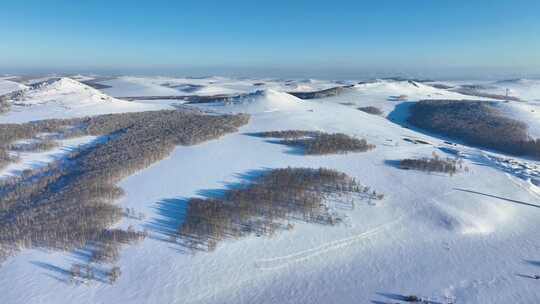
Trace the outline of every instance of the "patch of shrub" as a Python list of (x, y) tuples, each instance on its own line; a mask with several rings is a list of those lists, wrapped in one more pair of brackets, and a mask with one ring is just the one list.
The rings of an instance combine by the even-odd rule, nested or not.
[(293, 139), (296, 139), (306, 137), (313, 137), (317, 136), (322, 133), (319, 131), (294, 130), (283, 130), (281, 131), (272, 131), (255, 133), (251, 134), (251, 135), (259, 137), (268, 138)]
[(4, 95), (0, 96), (0, 114), (3, 113), (8, 112), (10, 108), (9, 97), (8, 95)]
[(0, 145), (4, 147), (10, 145), (19, 140), (31, 139), (42, 133), (54, 133), (65, 132), (69, 126), (78, 124), (79, 123), (78, 119), (67, 120), (57, 119), (53, 119), (49, 120), (45, 120), (20, 124), (0, 124)]
[(454, 159), (448, 158), (444, 159), (440, 158), (437, 154), (433, 154), (432, 158), (408, 159), (404, 159), (399, 162), (400, 168), (405, 169), (412, 169), (421, 171), (432, 172), (437, 172), (448, 173), (452, 175), (456, 173), (458, 169), (458, 161)]
[(16, 160), (16, 158), (10, 155), (8, 151), (4, 148), (0, 147), (0, 169), (4, 168), (5, 167), (10, 163)]
[(354, 87), (352, 85), (348, 85), (346, 86), (341, 86), (317, 91), (309, 92), (288, 92), (288, 94), (290, 94), (301, 99), (315, 99), (336, 96), (342, 94), (346, 92), (352, 87)]
[[(157, 111), (153, 112), (129, 113), (105, 115), (82, 119), (68, 120), (70, 124), (76, 122), (81, 124), (78, 129), (80, 134), (108, 134), (105, 138), (97, 144), (69, 154), (66, 159), (54, 162), (43, 168), (25, 171), (21, 176), (0, 181), (0, 252), (11, 254), (23, 248), (48, 248), (68, 250), (90, 246), (96, 250), (95, 260), (108, 260), (114, 253), (114, 246), (141, 239), (141, 233), (132, 231), (111, 230), (110, 227), (122, 218), (124, 210), (110, 203), (122, 195), (124, 191), (116, 185), (121, 179), (158, 161), (170, 154), (176, 145), (194, 145), (235, 131), (250, 120), (248, 115), (201, 115), (184, 113), (180, 111)], [(35, 131), (35, 125), (49, 125), (47, 120), (13, 128), (25, 136)], [(51, 124), (64, 126), (64, 122), (57, 124)]]
[(276, 142), (280, 144), (301, 148), (306, 155), (344, 154), (350, 152), (364, 152), (375, 148), (375, 145), (368, 144), (365, 139), (358, 139), (342, 133), (334, 133), (330, 134), (317, 131), (291, 130), (287, 130), (285, 131), (274, 131), (257, 133), (251, 134), (254, 136), (279, 138), (284, 139)]
[[(382, 199), (383, 195), (370, 190), (358, 183), (352, 178), (343, 173), (331, 169), (291, 168), (269, 170), (244, 187), (225, 191), (223, 197), (209, 199), (193, 198), (189, 200), (187, 212), (183, 221), (178, 228), (177, 242), (191, 250), (211, 251), (216, 248), (217, 244), (226, 239), (236, 239), (253, 234), (268, 236), (272, 235), (278, 231), (292, 229), (294, 222), (304, 222), (325, 225), (335, 225), (343, 221), (342, 215), (335, 212), (326, 204), (327, 198), (333, 195), (341, 196), (345, 193), (349, 193), (358, 197), (377, 200)], [(342, 200), (344, 204), (350, 204), (353, 208), (354, 201)]]
[(428, 84), (428, 85), (437, 89), (441, 89), (446, 90), (454, 88), (454, 86), (441, 83), (434, 83), (432, 84)]
[(528, 127), (525, 123), (504, 116), (493, 106), (493, 102), (479, 101), (427, 100), (423, 100), (412, 106), (408, 122), (417, 127), (462, 141), (468, 144), (484, 147), (515, 155), (522, 155), (540, 157), (540, 141), (530, 138), (527, 131)]
[(365, 107), (359, 107), (358, 110), (362, 111), (369, 114), (378, 115), (382, 115), (383, 113), (383, 111), (379, 108), (372, 106), (367, 106)]

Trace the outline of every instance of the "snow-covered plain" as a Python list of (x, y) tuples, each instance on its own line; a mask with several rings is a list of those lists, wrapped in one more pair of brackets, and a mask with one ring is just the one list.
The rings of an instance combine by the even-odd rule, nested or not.
[[(82, 258), (75, 253), (40, 250), (26, 250), (6, 261), (0, 269), (0, 303), (380, 303), (400, 303), (405, 295), (414, 294), (436, 303), (447, 303), (451, 298), (456, 303), (540, 303), (539, 282), (529, 277), (540, 273), (540, 241), (537, 236), (540, 225), (540, 192), (535, 184), (538, 162), (499, 154), (457, 144), (450, 146), (441, 138), (403, 127), (408, 109), (400, 104), (428, 98), (447, 99), (472, 99), (466, 96), (424, 84), (401, 81), (380, 81), (358, 84), (342, 95), (306, 101), (285, 93), (292, 90), (318, 90), (338, 85), (329, 81), (240, 80), (214, 77), (197, 79), (122, 77), (104, 82), (111, 87), (102, 91), (115, 96), (155, 96), (180, 94), (162, 83), (190, 84), (209, 94), (251, 93), (261, 90), (240, 103), (198, 105), (201, 109), (219, 113), (248, 112), (252, 117), (250, 123), (235, 134), (192, 147), (177, 147), (170, 157), (125, 179), (120, 185), (127, 193), (117, 204), (144, 214), (145, 219), (126, 219), (119, 225), (150, 229), (151, 237), (122, 251), (119, 263), (123, 274), (115, 285), (97, 282), (81, 285), (66, 284), (70, 264)], [(343, 171), (386, 196), (375, 205), (360, 200), (353, 211), (341, 211), (347, 216), (344, 224), (333, 227), (296, 223), (295, 228), (270, 238), (253, 237), (220, 243), (214, 252), (191, 254), (167, 241), (160, 224), (178, 225), (187, 198), (206, 195), (209, 190), (219, 190), (244, 180), (246, 172), (287, 166), (326, 167)], [(17, 122), (54, 117), (57, 104), (69, 104), (71, 111), (61, 111), (67, 116), (86, 115), (110, 112), (167, 108), (166, 104), (142, 101), (135, 103), (115, 99), (66, 79), (66, 83), (77, 88), (72, 91), (42, 88), (26, 100), (29, 104), (0, 116), (0, 122)], [(366, 139), (378, 147), (370, 152), (323, 156), (307, 156), (246, 133), (289, 129), (303, 129), (345, 133)], [(469, 169), (452, 176), (397, 169), (390, 161), (402, 158), (428, 156), (435, 152), (445, 156), (450, 149), (459, 151)], [(529, 123), (532, 136), (539, 136), (540, 122), (526, 115), (540, 110), (534, 100), (540, 98), (540, 91), (514, 89), (517, 96), (523, 91), (525, 102), (499, 103), (506, 113)], [(361, 106), (377, 106), (385, 112), (384, 116), (371, 115), (355, 109)], [(403, 138), (423, 139), (430, 145), (407, 143)]]

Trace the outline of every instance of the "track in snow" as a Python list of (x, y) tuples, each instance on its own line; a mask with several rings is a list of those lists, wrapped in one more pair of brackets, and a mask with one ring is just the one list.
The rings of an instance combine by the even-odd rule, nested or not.
[(282, 256), (273, 258), (261, 259), (257, 260), (255, 263), (256, 268), (263, 270), (270, 270), (283, 268), (288, 266), (289, 264), (301, 262), (328, 252), (349, 246), (364, 239), (366, 239), (381, 232), (402, 221), (405, 216), (402, 216), (397, 219), (356, 235), (338, 240), (329, 242), (313, 248)]

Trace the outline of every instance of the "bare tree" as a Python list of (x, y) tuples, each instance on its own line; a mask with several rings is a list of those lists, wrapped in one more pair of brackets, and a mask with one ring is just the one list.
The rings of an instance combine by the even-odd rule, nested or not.
[(276, 131), (253, 133), (250, 135), (267, 138), (279, 138), (283, 140), (277, 141), (277, 143), (300, 148), (304, 151), (305, 154), (312, 155), (337, 154), (342, 154), (350, 152), (364, 152), (375, 148), (375, 145), (370, 144), (369, 145), (365, 139), (358, 139), (342, 133), (334, 133), (330, 134), (317, 131), (293, 130), (287, 130), (283, 131)]

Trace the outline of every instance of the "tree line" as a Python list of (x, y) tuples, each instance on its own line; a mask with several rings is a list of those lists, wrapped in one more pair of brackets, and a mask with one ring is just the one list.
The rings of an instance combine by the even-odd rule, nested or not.
[(375, 148), (377, 146), (367, 143), (366, 139), (360, 139), (341, 133), (326, 133), (317, 131), (295, 130), (285, 130), (283, 131), (275, 131), (252, 133), (249, 135), (267, 138), (277, 138), (282, 139), (274, 143), (276, 143), (294, 147), (301, 149), (305, 154), (310, 155), (341, 154), (352, 152), (364, 152)]
[[(213, 251), (220, 242), (227, 239), (236, 239), (253, 234), (268, 236), (272, 235), (279, 231), (292, 229), (295, 222), (304, 222), (330, 226), (339, 224), (343, 220), (343, 216), (330, 208), (326, 202), (330, 196), (350, 194), (359, 199), (379, 200), (383, 199), (383, 195), (363, 186), (353, 178), (341, 172), (324, 168), (315, 169), (307, 168), (290, 168), (274, 169), (265, 172), (247, 184), (235, 189), (226, 190), (222, 198), (193, 198), (188, 201), (186, 214), (180, 226), (175, 241), (190, 250), (201, 251)], [(354, 208), (354, 200), (346, 200), (341, 196), (342, 202)]]
[(6, 134), (2, 131), (4, 137), (17, 138), (40, 132), (45, 128), (64, 130), (70, 136), (77, 134), (104, 135), (103, 140), (94, 145), (69, 153), (65, 158), (38, 169), (25, 171), (22, 175), (0, 181), (0, 253), (6, 257), (24, 248), (48, 248), (64, 250), (86, 247), (92, 249), (94, 262), (115, 260), (117, 246), (139, 240), (145, 236), (144, 232), (128, 231), (109, 228), (123, 217), (125, 211), (111, 202), (123, 195), (123, 190), (116, 185), (121, 179), (158, 161), (169, 155), (176, 145), (194, 145), (235, 131), (249, 121), (249, 116), (241, 114), (235, 115), (203, 115), (173, 111), (114, 114), (70, 120), (51, 120), (9, 127), (18, 134)]
[(367, 107), (362, 107), (356, 108), (359, 110), (366, 113), (376, 115), (382, 115), (383, 113), (383, 112), (380, 108), (373, 106), (365, 106)]
[(400, 160), (399, 164), (400, 168), (405, 169), (410, 169), (429, 172), (435, 172), (448, 173), (451, 175), (455, 174), (462, 165), (461, 161), (456, 159), (448, 158), (444, 158), (439, 157), (436, 153), (433, 153), (433, 157), (430, 158), (426, 157), (418, 159), (406, 159)]
[(540, 159), (540, 140), (531, 138), (528, 134), (528, 126), (522, 122), (505, 116), (494, 106), (495, 102), (479, 101), (432, 100), (431, 100), (422, 100), (412, 106), (408, 122), (417, 127), (462, 141), (468, 144), (496, 150), (502, 152), (520, 156), (530, 156)]

